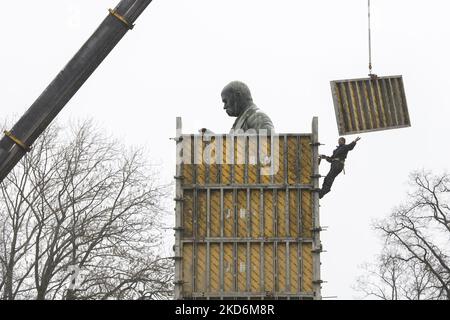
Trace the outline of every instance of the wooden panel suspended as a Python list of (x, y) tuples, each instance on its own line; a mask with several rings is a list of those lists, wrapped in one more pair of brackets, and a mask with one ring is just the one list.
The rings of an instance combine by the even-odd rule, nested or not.
[(346, 135), (374, 131), (402, 128), (411, 126), (402, 76), (389, 76), (381, 77), (331, 81), (331, 87), (338, 129), (340, 135)]

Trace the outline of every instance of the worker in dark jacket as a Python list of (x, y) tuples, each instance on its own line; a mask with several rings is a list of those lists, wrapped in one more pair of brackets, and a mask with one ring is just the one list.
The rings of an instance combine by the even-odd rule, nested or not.
[(320, 155), (319, 162), (320, 164), (320, 159), (324, 159), (331, 163), (330, 171), (325, 178), (323, 182), (322, 188), (319, 192), (319, 198), (321, 198), (331, 190), (331, 187), (336, 177), (343, 171), (345, 162), (348, 152), (354, 148), (356, 144), (360, 139), (358, 136), (352, 143), (346, 145), (345, 142), (346, 142), (345, 138), (341, 137), (338, 141), (338, 146), (333, 152), (332, 156), (330, 157), (324, 155)]

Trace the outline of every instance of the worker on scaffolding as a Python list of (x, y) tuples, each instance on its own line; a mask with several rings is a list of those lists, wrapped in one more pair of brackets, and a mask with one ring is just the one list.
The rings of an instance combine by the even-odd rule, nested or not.
[(336, 177), (344, 170), (345, 160), (349, 151), (353, 149), (356, 145), (356, 143), (361, 139), (358, 136), (354, 141), (349, 144), (345, 144), (346, 141), (344, 137), (340, 137), (338, 141), (338, 146), (333, 152), (331, 157), (323, 155), (319, 155), (319, 165), (321, 159), (324, 159), (331, 163), (330, 170), (324, 179), (322, 187), (319, 191), (319, 198), (321, 198), (331, 190), (331, 187)]

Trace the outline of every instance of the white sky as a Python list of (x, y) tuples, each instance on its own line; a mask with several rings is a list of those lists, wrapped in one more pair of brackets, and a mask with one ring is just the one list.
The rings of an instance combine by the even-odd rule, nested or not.
[[(288, 0), (155, 0), (137, 21), (135, 30), (128, 33), (60, 114), (57, 119), (93, 118), (104, 128), (127, 143), (148, 146), (154, 162), (162, 164), (161, 171), (164, 181), (171, 181), (175, 168), (175, 144), (169, 138), (175, 136), (175, 117), (183, 116), (184, 133), (196, 133), (201, 126), (217, 132), (228, 132), (235, 118), (228, 118), (222, 108), (220, 93), (224, 85), (233, 80), (241, 80), (249, 85), (256, 104), (272, 118), (278, 133), (310, 132), (312, 116), (319, 116), (319, 138), (324, 145), (319, 152), (329, 154), (334, 149), (338, 135), (330, 89), (329, 80), (363, 77), (367, 75), (367, 0), (328, 0), (310, 1)], [(412, 128), (363, 134), (358, 146), (349, 155), (346, 167), (347, 174), (337, 177), (332, 192), (321, 201), (321, 224), (330, 228), (321, 235), (326, 252), (322, 256), (323, 295), (351, 299), (356, 295), (351, 288), (361, 263), (372, 259), (379, 249), (380, 241), (370, 227), (371, 220), (385, 216), (404, 198), (408, 175), (412, 170), (424, 168), (440, 171), (447, 169), (449, 156), (447, 123), (450, 115), (449, 75), (450, 31), (448, 20), (450, 2), (445, 0), (372, 0), (373, 71), (379, 75), (403, 75)], [(17, 119), (26, 110), (93, 32), (118, 0), (42, 0), (38, 1), (8, 1), (2, 4), (1, 34), (0, 53), (0, 117)], [(329, 168), (326, 164), (321, 167), (322, 174), (326, 174)]]

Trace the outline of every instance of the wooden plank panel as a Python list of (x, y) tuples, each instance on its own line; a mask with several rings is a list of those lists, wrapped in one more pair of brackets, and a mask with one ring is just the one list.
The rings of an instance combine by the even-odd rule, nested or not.
[[(245, 298), (247, 291), (264, 295), (268, 292), (275, 294), (309, 292), (313, 291), (313, 260), (311, 252), (312, 245), (299, 245), (300, 241), (287, 244), (283, 238), (311, 238), (313, 200), (309, 189), (289, 189), (285, 184), (298, 187), (298, 183), (307, 185), (312, 183), (312, 154), (311, 137), (307, 135), (287, 136), (288, 145), (284, 156), (283, 139), (280, 143), (279, 156), (280, 170), (284, 170), (288, 176), (278, 173), (273, 176), (266, 176), (264, 182), (271, 186), (257, 184), (258, 174), (256, 167), (244, 166), (244, 170), (238, 167), (225, 173), (221, 172), (223, 167), (213, 169), (212, 165), (193, 171), (201, 183), (192, 188), (192, 184), (183, 181), (182, 239), (190, 239), (195, 236), (194, 244), (183, 241), (181, 267), (183, 296), (188, 297), (193, 294), (205, 294), (211, 297), (221, 297), (224, 293), (241, 292), (236, 298)], [(223, 178), (233, 173), (238, 183), (253, 183), (254, 186), (235, 186), (231, 189), (229, 184), (214, 180), (213, 176)], [(237, 242), (231, 239), (227, 242), (211, 239), (207, 240), (208, 228), (210, 237), (220, 238), (222, 227), (224, 238), (250, 238), (257, 243)], [(241, 156), (250, 160), (250, 144), (245, 150), (245, 144), (236, 140), (236, 161), (239, 152), (244, 152)], [(266, 154), (270, 156), (270, 144), (266, 143)], [(218, 183), (218, 186), (207, 186), (208, 183)], [(285, 168), (283, 156), (288, 161)], [(353, 90), (359, 91), (358, 87), (353, 86)], [(204, 154), (212, 150), (203, 150)], [(248, 181), (244, 178), (248, 172)], [(219, 150), (223, 156), (225, 151)], [(207, 203), (209, 193), (210, 203)], [(223, 193), (223, 203), (220, 202)], [(299, 221), (299, 211), (302, 222)], [(302, 229), (299, 235), (299, 225)], [(239, 151), (240, 145), (244, 150)], [(256, 141), (252, 147), (256, 148)]]
[(230, 184), (231, 182), (231, 176), (233, 157), (232, 159), (233, 151), (232, 149), (233, 145), (233, 140), (228, 138), (230, 136), (224, 136), (222, 140), (222, 155), (221, 176), (221, 183), (225, 185)]
[(274, 153), (273, 159), (274, 165), (274, 182), (277, 184), (284, 184), (285, 182), (284, 157), (284, 138), (285, 137), (276, 135), (275, 137), (274, 135), (273, 153)]
[(278, 277), (277, 291), (280, 292), (287, 292), (287, 278), (290, 276), (287, 274), (286, 263), (287, 265), (286, 252), (286, 247), (285, 242), (280, 242), (277, 246), (277, 271)]
[(196, 244), (197, 249), (196, 252), (197, 261), (196, 262), (196, 291), (199, 292), (205, 292), (207, 291), (206, 284), (206, 274), (207, 276), (206, 267), (206, 244)]
[(288, 139), (288, 156), (287, 154), (288, 160), (288, 184), (296, 184), (297, 182), (297, 172), (299, 168), (298, 149), (299, 147), (297, 143), (297, 137), (293, 136), (289, 136)]
[(311, 142), (311, 138), (309, 137), (301, 137), (301, 161), (300, 165), (301, 175), (301, 183), (304, 184), (310, 184), (311, 182), (312, 168), (312, 149), (310, 144)]
[(182, 157), (183, 161), (182, 168), (182, 174), (183, 176), (182, 185), (187, 184), (193, 184), (194, 182), (194, 167), (193, 162), (194, 164), (193, 155), (193, 150), (192, 146), (193, 140), (191, 136), (189, 135), (185, 135), (183, 136), (182, 145)]
[(312, 248), (312, 244), (310, 243), (304, 243), (302, 246), (302, 261), (303, 271), (302, 269), (303, 286), (302, 291), (310, 292), (313, 291), (313, 266), (312, 251), (311, 253)]
[(300, 191), (296, 190), (290, 190), (289, 193), (289, 232), (289, 236), (292, 237), (299, 237), (298, 227), (299, 221), (298, 217), (300, 216), (298, 210), (299, 206), (298, 205), (298, 198), (297, 193)]
[(211, 237), (220, 237), (221, 223), (221, 217), (220, 190), (213, 190), (210, 195), (211, 201), (210, 213), (211, 225), (211, 229), (210, 231)]
[(200, 238), (205, 238), (207, 234), (207, 195), (205, 190), (200, 190), (197, 194), (197, 222), (198, 226), (197, 228), (198, 234), (196, 235)]
[(260, 261), (261, 258), (260, 253), (261, 255), (260, 249), (261, 247), (259, 243), (253, 243), (252, 242), (250, 252), (251, 250), (251, 267), (250, 274), (251, 278), (250, 283), (250, 288), (251, 292), (259, 292), (263, 291), (263, 289), (261, 285), (260, 277), (261, 273), (261, 265)]
[(193, 248), (192, 244), (184, 244), (183, 247), (183, 259), (182, 263), (183, 267), (183, 291), (189, 294), (189, 293), (193, 291), (192, 274), (193, 276), (193, 262), (192, 258), (193, 252)]
[(220, 135), (217, 139), (216, 136), (212, 136), (209, 141), (205, 142), (206, 146), (205, 147), (205, 152), (207, 159), (207, 163), (209, 172), (208, 183), (215, 184), (219, 183), (219, 167), (218, 163), (219, 161), (217, 140), (220, 143)]
[(279, 190), (277, 193), (277, 237), (285, 237), (287, 236), (286, 229), (287, 225), (286, 216), (286, 191), (284, 190)]
[(185, 190), (183, 195), (184, 199), (183, 208), (183, 237), (188, 238), (192, 238), (193, 236), (193, 227), (194, 199), (192, 190)]
[(248, 183), (251, 184), (256, 184), (259, 182), (258, 179), (258, 140), (257, 142), (258, 138), (255, 134), (255, 136), (249, 136), (248, 141), (248, 168)]
[(233, 245), (229, 243), (226, 243), (223, 245), (224, 249), (223, 260), (224, 272), (224, 291), (226, 292), (230, 292), (234, 291), (234, 284), (233, 286), (234, 281), (233, 276), (234, 268), (233, 249)]
[(273, 192), (272, 190), (264, 190), (263, 194), (264, 200), (264, 237), (273, 237), (275, 236), (274, 229), (274, 220), (275, 218), (274, 213)]
[(234, 146), (235, 148), (234, 159), (235, 163), (234, 170), (234, 182), (238, 184), (243, 184), (245, 179), (244, 180), (245, 172), (245, 159), (246, 161), (245, 152), (245, 143), (246, 137), (245, 135), (235, 136), (235, 142)]
[(274, 265), (274, 247), (273, 243), (265, 243), (264, 246), (264, 291), (273, 292), (275, 289), (274, 274), (275, 270)]
[(260, 209), (260, 194), (261, 194), (259, 189), (252, 189), (251, 192), (251, 201), (250, 205), (251, 215), (251, 237), (253, 238), (257, 238), (262, 236), (260, 225), (261, 221), (261, 215), (262, 213)]
[(302, 198), (301, 196), (302, 202), (302, 231), (303, 237), (307, 238), (311, 238), (312, 234), (311, 230), (313, 226), (313, 218), (312, 214), (313, 212), (312, 207), (311, 192), (309, 191), (302, 191)]
[(234, 223), (235, 219), (234, 210), (233, 195), (233, 191), (227, 190), (225, 190), (224, 193), (224, 236), (227, 237), (233, 237), (234, 235)]
[(239, 292), (246, 292), (247, 274), (251, 270), (247, 270), (247, 244), (238, 244), (238, 248), (237, 273), (237, 288)]
[(195, 136), (194, 142), (195, 144), (195, 153), (196, 175), (196, 183), (201, 185), (205, 185), (206, 183), (206, 166), (203, 157), (203, 151), (204, 145), (203, 140), (201, 136)]
[(411, 125), (409, 117), (402, 118), (400, 113), (408, 114), (408, 112), (402, 76), (389, 76), (387, 77), (380, 77), (331, 81), (331, 85), (334, 105), (336, 113), (336, 119), (340, 135), (353, 134), (370, 131), (385, 130), (406, 127)]
[(210, 291), (213, 292), (219, 292), (220, 290), (220, 245), (218, 244), (211, 244), (210, 247)]
[(238, 213), (237, 211), (238, 221), (238, 231), (237, 236), (240, 237), (247, 237), (248, 235), (248, 228), (247, 230), (249, 215), (247, 209), (247, 190), (243, 189), (239, 190), (238, 189), (237, 198), (237, 207)]
[(272, 178), (270, 174), (271, 162), (271, 144), (270, 137), (261, 137), (260, 140), (260, 153), (259, 151), (260, 156), (259, 160), (260, 168), (260, 175), (261, 183), (264, 184), (270, 184)]
[(289, 259), (290, 267), (290, 291), (291, 293), (300, 292), (299, 271), (299, 261), (300, 257), (298, 255), (298, 243), (293, 243), (295, 244), (290, 244), (290, 248), (289, 252), (290, 260)]

